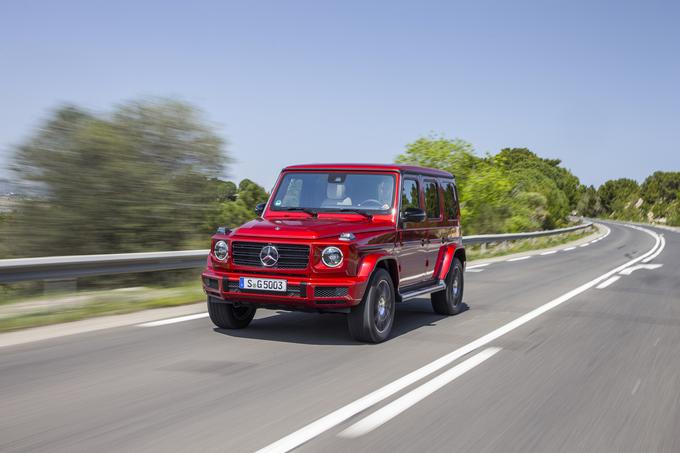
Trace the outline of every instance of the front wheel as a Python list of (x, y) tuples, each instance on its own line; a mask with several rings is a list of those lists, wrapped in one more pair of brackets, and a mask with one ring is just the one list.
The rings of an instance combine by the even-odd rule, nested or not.
[(219, 328), (228, 329), (239, 329), (247, 327), (252, 320), (256, 312), (256, 308), (251, 306), (235, 306), (227, 303), (213, 302), (208, 299), (208, 310), (211, 321)]
[(431, 294), (432, 305), (435, 312), (442, 315), (454, 315), (460, 313), (463, 309), (463, 285), (464, 281), (463, 270), (463, 266), (461, 262), (458, 258), (454, 258), (445, 280), (446, 286), (444, 290), (437, 292)]
[(390, 275), (385, 269), (379, 268), (374, 272), (361, 303), (353, 308), (348, 316), (348, 325), (351, 335), (358, 341), (374, 343), (380, 343), (388, 338), (394, 322), (395, 306), (395, 294), (394, 285)]

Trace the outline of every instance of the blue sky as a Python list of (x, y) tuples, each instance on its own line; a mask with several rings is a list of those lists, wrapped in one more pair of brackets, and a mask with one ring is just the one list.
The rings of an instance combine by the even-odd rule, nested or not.
[(680, 170), (680, 2), (482, 1), (467, 2), (321, 1), (256, 2), (26, 1), (3, 2), (0, 8), (0, 168), (6, 167), (8, 154), (60, 103), (74, 103), (103, 113), (118, 102), (142, 96), (174, 96), (199, 106), (230, 142), (229, 149), (238, 162), (230, 168), (232, 179), (247, 177), (270, 188), (280, 167), (293, 163), (342, 161), (391, 162), (407, 143), (434, 132), (471, 141), (480, 155), (510, 146), (528, 147), (543, 156), (559, 158), (586, 183), (597, 185), (616, 176), (641, 180), (655, 170)]

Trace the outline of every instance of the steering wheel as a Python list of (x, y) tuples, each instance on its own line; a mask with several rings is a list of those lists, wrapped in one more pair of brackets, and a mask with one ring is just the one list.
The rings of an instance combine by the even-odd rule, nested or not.
[(358, 205), (361, 207), (365, 207), (367, 203), (368, 204), (373, 204), (377, 206), (375, 207), (382, 208), (383, 204), (379, 200), (373, 199), (368, 199), (363, 201)]

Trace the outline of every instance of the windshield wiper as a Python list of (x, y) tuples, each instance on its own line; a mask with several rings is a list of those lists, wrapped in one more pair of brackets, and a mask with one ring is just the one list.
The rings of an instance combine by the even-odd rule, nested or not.
[(315, 218), (318, 216), (318, 212), (308, 208), (300, 207), (288, 207), (284, 209), (287, 211), (298, 211), (306, 213)]
[(338, 212), (349, 212), (358, 214), (363, 216), (370, 220), (372, 220), (373, 216), (372, 214), (369, 214), (364, 211), (358, 209), (348, 208), (343, 208), (338, 210)]

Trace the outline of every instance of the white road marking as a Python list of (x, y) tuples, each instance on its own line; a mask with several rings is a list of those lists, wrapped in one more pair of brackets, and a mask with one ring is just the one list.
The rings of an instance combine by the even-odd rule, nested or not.
[(569, 251), (574, 250), (577, 248), (575, 247), (569, 247), (562, 250), (565, 251)]
[(509, 262), (512, 262), (524, 260), (531, 258), (533, 256), (524, 256), (520, 257), (506, 260)]
[(366, 417), (343, 431), (339, 435), (340, 437), (355, 438), (368, 433), (379, 427), (459, 377), (490, 358), (501, 350), (500, 348), (490, 347), (464, 361), (432, 379)]
[(501, 326), (479, 338), (439, 358), (332, 412), (302, 427), (296, 431), (260, 449), (257, 453), (272, 452), (287, 452), (303, 444), (385, 399), (393, 395), (429, 375), (447, 366), (462, 357), (484, 346), (560, 305), (604, 281), (624, 269), (635, 264), (654, 253), (660, 244), (659, 235), (650, 230), (641, 229), (646, 233), (655, 238), (655, 244), (648, 252), (621, 265), (598, 277), (536, 308), (506, 324)]
[(654, 254), (647, 258), (641, 261), (644, 263), (648, 263), (648, 262), (653, 260), (654, 259), (662, 252), (665, 247), (665, 238), (662, 233), (661, 238), (661, 245), (659, 249)]
[(484, 269), (469, 269), (467, 270), (466, 271), (466, 272), (475, 273), (479, 273), (484, 271)]
[(156, 321), (148, 322), (136, 325), (142, 327), (154, 327), (172, 324), (187, 321), (204, 318), (208, 317), (209, 315), (206, 311), (205, 313), (201, 313), (184, 316)]
[(639, 388), (641, 383), (641, 379), (638, 379), (635, 384), (631, 392), (631, 395), (635, 395), (635, 394)]
[(589, 243), (584, 243), (586, 244), (582, 244), (578, 247), (586, 247), (590, 245)]
[(619, 276), (612, 276), (612, 277), (596, 286), (596, 289), (603, 289), (609, 286), (617, 281), (622, 277)]
[(638, 270), (644, 269), (651, 270), (657, 269), (663, 266), (663, 264), (640, 264), (642, 265), (638, 265), (630, 267), (620, 272), (620, 275), (630, 275), (634, 272)]
[(480, 264), (473, 265), (469, 266), (466, 266), (466, 270), (471, 269), (479, 268), (480, 267), (484, 267), (489, 265), (492, 263), (482, 263)]
[(551, 250), (553, 251), (549, 251), (541, 253), (540, 255), (543, 256), (554, 254), (558, 252), (558, 250)]

